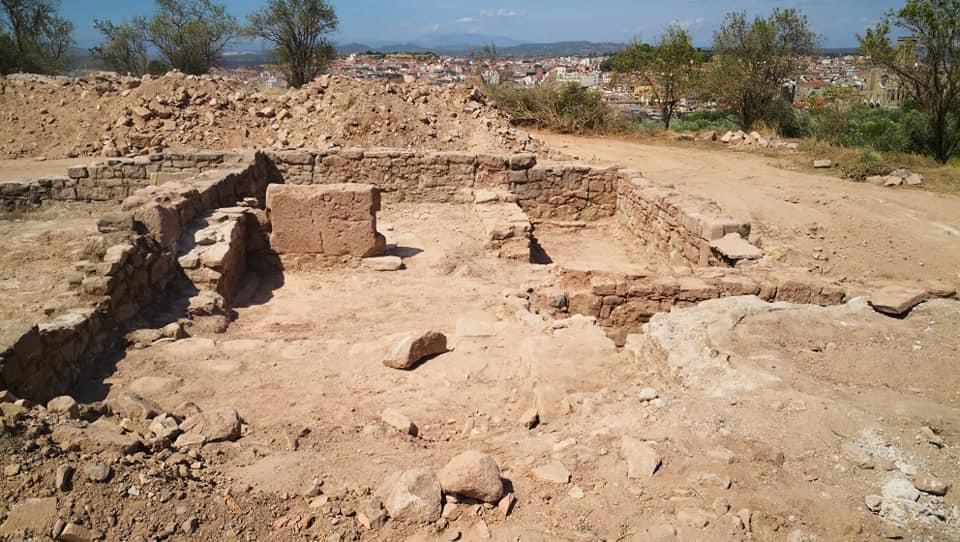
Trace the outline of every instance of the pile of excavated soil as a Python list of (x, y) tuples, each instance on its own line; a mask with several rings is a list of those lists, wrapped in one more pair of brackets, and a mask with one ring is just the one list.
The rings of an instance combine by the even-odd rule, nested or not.
[(482, 93), (467, 86), (440, 88), (417, 84), (357, 80), (324, 76), (299, 90), (267, 95), (240, 80), (219, 76), (194, 77), (172, 72), (164, 77), (139, 79), (103, 73), (77, 79), (19, 75), (0, 79), (0, 158), (105, 156), (109, 157), (145, 154), (168, 148), (226, 149), (271, 146), (286, 147), (377, 146), (450, 150), (536, 150), (538, 145), (529, 135), (511, 128), (508, 121), (486, 103)]

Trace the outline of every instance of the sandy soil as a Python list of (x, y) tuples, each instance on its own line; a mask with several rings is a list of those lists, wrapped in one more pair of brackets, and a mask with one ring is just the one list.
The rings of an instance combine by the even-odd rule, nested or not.
[[(205, 335), (127, 352), (107, 381), (110, 398), (134, 390), (170, 410), (187, 400), (206, 408), (236, 407), (247, 424), (242, 440), (216, 447), (210, 464), (232, 482), (233, 493), (282, 500), (284, 518), (309, 515), (308, 500), (297, 496), (308, 479), (323, 478), (325, 493), (340, 496), (339, 506), (358, 510), (393, 472), (422, 465), (438, 469), (461, 450), (478, 449), (495, 455), (520, 502), (507, 519), (495, 509), (471, 506), (444, 530), (389, 522), (381, 531), (357, 531), (361, 540), (448, 540), (455, 531), (465, 540), (481, 540), (478, 520), (483, 520), (496, 540), (814, 540), (866, 540), (906, 532), (931, 540), (956, 539), (959, 496), (923, 497), (916, 507), (946, 511), (949, 525), (911, 512), (908, 532), (884, 522), (864, 507), (864, 498), (906, 472), (935, 475), (952, 483), (960, 479), (955, 447), (936, 448), (915, 437), (922, 426), (933, 426), (951, 445), (960, 435), (956, 370), (960, 304), (944, 301), (922, 306), (904, 320), (885, 318), (861, 304), (834, 308), (771, 306), (744, 298), (718, 301), (655, 318), (648, 343), (619, 350), (599, 329), (580, 319), (554, 323), (527, 312), (521, 299), (504, 295), (550, 279), (550, 267), (495, 261), (480, 245), (480, 226), (469, 207), (420, 205), (384, 209), (382, 224), (396, 251), (407, 255), (407, 270), (386, 274), (363, 270), (285, 274), (281, 285), (266, 279), (225, 335)], [(407, 373), (388, 369), (379, 362), (387, 335), (423, 328), (447, 332), (453, 349)], [(543, 231), (544, 247), (559, 261), (582, 256), (573, 248), (603, 237), (615, 263), (629, 251), (606, 231)], [(654, 477), (628, 480), (620, 449), (623, 436), (652, 442), (664, 464)], [(418, 438), (401, 435), (378, 420), (385, 407), (401, 410), (421, 428)], [(557, 460), (573, 475), (569, 484), (535, 481), (530, 470)], [(321, 514), (306, 534), (324, 536), (357, 528)], [(843, 451), (846, 443), (893, 466), (858, 468)], [(519, 423), (520, 414), (534, 405), (540, 410), (543, 423), (531, 432)], [(199, 531), (209, 537), (231, 526), (223, 518), (208, 518)], [(291, 540), (302, 535), (280, 523), (271, 536)], [(659, 399), (640, 400), (639, 391), (652, 386)], [(601, 251), (586, 255), (601, 262)]]
[(37, 323), (57, 314), (60, 309), (77, 305), (66, 281), (89, 238), (97, 235), (96, 221), (113, 205), (79, 203), (50, 205), (42, 210), (0, 216), (0, 237), (5, 241), (4, 250), (0, 252), (0, 319), (15, 319), (31, 323)]
[(80, 163), (87, 163), (86, 159), (72, 159), (48, 160), (39, 161), (31, 159), (6, 159), (0, 160), (0, 182), (37, 179), (46, 176), (66, 176), (67, 170), (70, 166)]
[(618, 164), (639, 169), (649, 178), (670, 183), (716, 201), (729, 214), (752, 221), (765, 249), (780, 256), (787, 265), (817, 267), (835, 277), (908, 280), (938, 279), (957, 283), (960, 274), (960, 198), (913, 189), (891, 189), (783, 169), (774, 159), (746, 152), (662, 144), (644, 144), (605, 138), (590, 138), (538, 133), (537, 137), (553, 147), (592, 163)]

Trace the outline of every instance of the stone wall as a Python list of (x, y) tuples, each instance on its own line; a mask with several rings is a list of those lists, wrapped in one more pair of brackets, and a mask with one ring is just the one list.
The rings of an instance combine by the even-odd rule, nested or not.
[[(76, 263), (70, 282), (81, 306), (66, 312), (54, 321), (36, 326), (25, 326), (12, 322), (0, 322), (0, 389), (9, 389), (18, 396), (40, 401), (67, 392), (104, 353), (119, 347), (122, 328), (146, 307), (164, 296), (168, 285), (183, 273), (177, 258), (184, 236), (195, 236), (200, 229), (193, 224), (198, 220), (221, 219), (216, 213), (211, 217), (208, 211), (235, 205), (239, 201), (262, 201), (265, 193), (268, 164), (259, 155), (247, 168), (200, 175), (191, 179), (142, 188), (123, 202), (124, 213), (111, 213), (99, 221), (104, 243), (109, 245), (100, 257), (89, 257)], [(229, 228), (222, 237), (212, 238), (213, 254), (202, 251), (197, 256), (205, 259), (202, 274), (217, 293), (234, 289), (238, 283), (237, 269), (245, 264), (239, 243), (246, 233)], [(246, 219), (248, 212), (242, 209), (235, 213)]]
[(517, 195), (519, 205), (532, 218), (570, 221), (595, 219), (613, 216), (616, 210), (618, 178), (617, 169), (568, 164), (537, 166), (536, 156), (529, 154), (495, 155), (460, 152), (425, 152), (401, 149), (334, 149), (325, 151), (299, 149), (286, 151), (265, 151), (276, 168), (276, 177), (270, 181), (291, 184), (363, 183), (377, 186), (389, 201), (438, 202), (473, 202), (473, 189), (497, 189), (509, 191)]
[(616, 215), (620, 223), (643, 243), (654, 247), (673, 261), (696, 266), (723, 266), (729, 263), (711, 247), (711, 243), (729, 234), (737, 234), (745, 239), (750, 236), (751, 224), (725, 215), (715, 203), (696, 197), (681, 193), (669, 186), (655, 183), (630, 170), (624, 170), (618, 188)]
[(134, 158), (118, 158), (87, 165), (79, 165), (68, 168), (67, 175), (48, 177), (35, 180), (0, 183), (0, 211), (8, 212), (39, 207), (45, 201), (111, 201), (120, 202), (141, 188), (179, 178), (187, 178), (199, 173), (219, 168), (236, 166), (245, 160), (249, 161), (253, 155), (240, 153), (170, 151), (163, 153)]

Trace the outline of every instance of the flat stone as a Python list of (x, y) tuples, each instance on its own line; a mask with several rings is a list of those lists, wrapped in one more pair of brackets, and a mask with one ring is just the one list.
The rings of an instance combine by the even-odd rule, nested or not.
[(405, 370), (413, 368), (416, 364), (428, 357), (447, 352), (447, 339), (444, 334), (434, 331), (429, 331), (419, 335), (408, 334), (397, 337), (393, 345), (389, 347), (383, 360), (384, 365), (391, 368)]
[(638, 399), (642, 402), (648, 402), (653, 401), (659, 397), (657, 390), (653, 388), (644, 388), (639, 391), (638, 395)]
[(890, 286), (875, 292), (868, 299), (869, 304), (878, 312), (892, 316), (903, 316), (907, 314), (917, 305), (926, 301), (928, 294), (925, 290), (914, 288), (894, 286)]
[(949, 485), (941, 480), (931, 476), (924, 476), (920, 477), (914, 478), (913, 483), (915, 488), (924, 493), (925, 493), (937, 496), (945, 496), (949, 489)]
[(488, 503), (494, 504), (499, 502), (505, 492), (499, 467), (493, 456), (479, 451), (467, 451), (453, 458), (438, 474), (443, 491), (448, 494), (460, 495)]
[(430, 469), (415, 469), (402, 472), (386, 496), (384, 505), (391, 518), (398, 522), (420, 524), (432, 523), (440, 519), (442, 510), (441, 505), (442, 492), (440, 482), (436, 475)]
[(882, 496), (886, 499), (899, 499), (914, 502), (918, 500), (920, 496), (920, 491), (908, 480), (901, 478), (896, 478), (886, 483), (881, 490)]
[(662, 464), (662, 459), (655, 449), (650, 445), (643, 441), (632, 437), (626, 436), (621, 440), (621, 454), (627, 464), (627, 476), (631, 479), (641, 479), (653, 476)]
[(83, 428), (68, 426), (57, 426), (51, 434), (53, 440), (63, 449), (77, 449), (85, 453), (92, 453), (111, 452), (126, 455), (134, 453), (142, 448), (142, 442), (132, 435), (123, 433), (122, 429), (116, 424), (106, 419), (102, 418)]
[(904, 178), (897, 176), (892, 175), (884, 177), (884, 181), (883, 185), (886, 187), (894, 187), (901, 186), (904, 182)]
[(362, 263), (363, 267), (374, 271), (387, 272), (402, 270), (404, 266), (402, 258), (395, 256), (380, 256), (378, 257), (363, 258)]
[(92, 542), (96, 538), (90, 530), (78, 524), (70, 523), (62, 531), (58, 538), (59, 542)]
[(692, 527), (699, 528), (706, 528), (714, 517), (706, 511), (699, 509), (683, 509), (678, 512), (677, 515), (678, 520)]
[(388, 425), (396, 429), (402, 433), (414, 436), (418, 435), (418, 428), (411, 419), (397, 410), (388, 408), (383, 411), (381, 415), (381, 420)]
[(29, 498), (12, 506), (9, 511), (5, 521), (0, 527), (0, 535), (12, 536), (19, 532), (28, 530), (37, 533), (49, 533), (57, 518), (57, 497), (48, 497), (46, 498)]
[(357, 520), (366, 530), (379, 530), (386, 524), (388, 517), (386, 512), (383, 508), (379, 500), (366, 504), (357, 514)]
[(241, 418), (235, 409), (227, 407), (201, 413), (187, 418), (180, 425), (180, 429), (186, 433), (192, 433), (203, 436), (207, 442), (235, 441), (241, 436)]
[(571, 474), (562, 463), (555, 461), (545, 465), (535, 468), (531, 472), (531, 476), (536, 480), (541, 482), (559, 484), (566, 484), (570, 482), (571, 478)]
[(762, 258), (764, 254), (762, 250), (751, 244), (736, 233), (730, 233), (719, 239), (710, 242), (710, 247), (726, 258), (732, 260), (754, 260)]
[(832, 161), (828, 159), (820, 159), (814, 161), (813, 166), (814, 168), (821, 169), (831, 168), (833, 165)]

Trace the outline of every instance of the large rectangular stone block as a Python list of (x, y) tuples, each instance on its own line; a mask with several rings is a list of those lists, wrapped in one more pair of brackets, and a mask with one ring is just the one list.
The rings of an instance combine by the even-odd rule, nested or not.
[(343, 256), (366, 257), (378, 254), (384, 247), (384, 239), (376, 230), (376, 213), (380, 208), (380, 196), (378, 188), (372, 185), (354, 184), (285, 185), (272, 184), (267, 188), (266, 201), (272, 225), (271, 244), (274, 251), (281, 254), (320, 254), (330, 256)]

